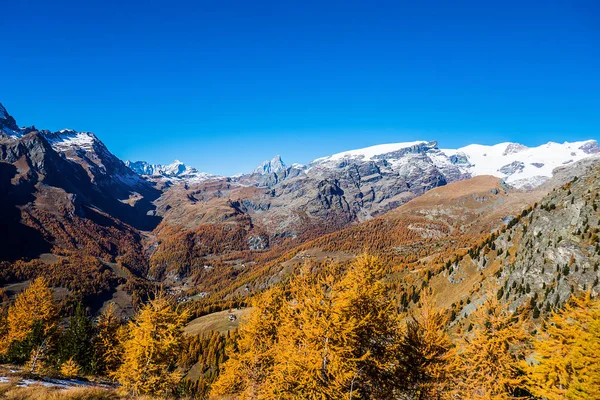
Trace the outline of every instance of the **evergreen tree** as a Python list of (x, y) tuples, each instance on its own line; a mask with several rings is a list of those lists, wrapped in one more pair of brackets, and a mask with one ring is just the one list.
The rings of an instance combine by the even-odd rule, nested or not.
[(77, 303), (74, 315), (70, 317), (68, 325), (60, 339), (58, 360), (61, 364), (71, 360), (84, 372), (90, 372), (92, 353), (92, 341), (93, 329), (91, 321), (86, 315), (82, 303)]

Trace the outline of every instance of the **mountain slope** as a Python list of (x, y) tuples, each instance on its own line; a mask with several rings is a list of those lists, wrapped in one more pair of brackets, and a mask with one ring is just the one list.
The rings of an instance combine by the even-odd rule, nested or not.
[(432, 279), (432, 285), (441, 293), (442, 305), (453, 307), (458, 320), (468, 317), (483, 297), (493, 295), (509, 303), (512, 309), (523, 308), (529, 310), (535, 317), (561, 306), (575, 292), (590, 291), (594, 297), (600, 294), (600, 240), (598, 236), (600, 232), (600, 163), (596, 162), (584, 174), (553, 190), (534, 206), (526, 210), (516, 219), (510, 222), (507, 228), (487, 238), (468, 251), (448, 261), (441, 274)]
[[(2, 209), (12, 216), (5, 221), (18, 231), (26, 229), (26, 234), (12, 237), (12, 241), (27, 243), (32, 229), (36, 230), (43, 238), (45, 245), (31, 246), (30, 252), (22, 253), (10, 243), (4, 241), (1, 245), (4, 256), (18, 257), (28, 254), (47, 251), (49, 247), (65, 248), (74, 250), (81, 246), (95, 247), (94, 253), (116, 253), (117, 231), (122, 232), (134, 243), (137, 235), (134, 228), (151, 229), (158, 223), (157, 218), (147, 214), (155, 208), (151, 202), (158, 197), (159, 192), (129, 169), (116, 157), (92, 134), (65, 130), (57, 132), (39, 131), (33, 127), (20, 129), (2, 106), (2, 116), (0, 120), (0, 165), (2, 169)], [(112, 231), (112, 237), (100, 237), (106, 229)]]

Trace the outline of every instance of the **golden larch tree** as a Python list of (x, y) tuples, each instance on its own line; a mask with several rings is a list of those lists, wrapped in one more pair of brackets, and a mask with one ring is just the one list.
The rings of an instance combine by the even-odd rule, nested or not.
[(495, 400), (514, 398), (521, 389), (525, 387), (525, 379), (521, 364), (527, 351), (527, 336), (521, 321), (510, 312), (507, 305), (501, 304), (495, 296), (490, 295), (473, 315), (473, 332), (466, 332), (458, 341), (458, 353), (453, 365), (454, 393), (459, 398)]
[(172, 394), (181, 380), (182, 376), (181, 372), (177, 370), (176, 363), (183, 339), (183, 329), (188, 317), (188, 313), (177, 309), (173, 300), (159, 293), (156, 298), (143, 306), (136, 317), (128, 325), (127, 333), (121, 345), (123, 350), (122, 363), (114, 375), (117, 381), (121, 384), (120, 391), (126, 394), (136, 395), (149, 394), (163, 396)]
[(398, 352), (402, 367), (399, 371), (398, 378), (401, 382), (402, 390), (414, 399), (434, 399), (443, 398), (449, 389), (450, 366), (454, 355), (454, 347), (446, 330), (448, 321), (444, 312), (435, 306), (435, 296), (431, 288), (427, 288), (421, 294), (419, 302), (407, 319), (404, 337), (399, 347)]
[[(34, 280), (29, 287), (17, 296), (14, 303), (9, 308), (7, 314), (5, 332), (0, 341), (0, 352), (5, 353), (11, 348), (15, 349), (14, 344), (18, 347), (19, 358), (29, 359), (26, 369), (33, 373), (37, 373), (42, 365), (48, 350), (51, 333), (56, 326), (58, 319), (57, 307), (52, 294), (45, 279), (40, 277)], [(31, 339), (28, 345), (21, 346), (27, 338)]]
[(534, 362), (527, 366), (529, 389), (533, 394), (549, 400), (568, 399), (579, 400), (600, 398), (600, 301), (592, 299), (588, 293), (582, 296), (573, 297), (565, 306), (563, 310), (553, 313), (544, 324), (544, 328), (538, 339), (534, 343)]
[(332, 273), (312, 274), (306, 269), (303, 274), (292, 281), (290, 288), (292, 299), (282, 308), (281, 323), (278, 334), (277, 350), (275, 354), (275, 367), (266, 382), (268, 397), (280, 398), (335, 399), (349, 398), (353, 379), (358, 374), (359, 364), (368, 354), (356, 357), (354, 352), (357, 342), (357, 332), (361, 322), (351, 315), (352, 295), (334, 283), (335, 279)]
[(7, 333), (6, 337), (8, 342), (24, 340), (33, 330), (37, 321), (43, 323), (44, 332), (47, 333), (56, 325), (58, 315), (56, 305), (51, 291), (48, 287), (47, 281), (41, 277), (34, 280), (29, 287), (17, 296), (14, 304), (9, 307), (7, 318)]
[(96, 326), (96, 333), (93, 339), (94, 354), (92, 362), (94, 371), (98, 374), (103, 375), (107, 373), (116, 371), (121, 361), (123, 349), (120, 345), (120, 336), (126, 335), (125, 328), (122, 324), (122, 320), (117, 314), (114, 303), (110, 303), (101, 313), (98, 318)]
[(283, 290), (278, 287), (273, 287), (255, 298), (253, 302), (253, 308), (248, 320), (243, 323), (239, 330), (237, 345), (228, 348), (229, 359), (222, 365), (221, 373), (217, 381), (211, 386), (211, 395), (215, 397), (222, 396), (233, 396), (240, 399), (252, 399), (259, 398), (268, 375), (272, 373), (274, 362), (275, 347), (280, 321), (280, 312), (285, 299)]

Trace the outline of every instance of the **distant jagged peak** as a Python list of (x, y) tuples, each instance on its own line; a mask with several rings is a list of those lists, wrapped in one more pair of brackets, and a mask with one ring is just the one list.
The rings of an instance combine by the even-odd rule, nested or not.
[(0, 119), (7, 119), (9, 115), (4, 106), (0, 102)]
[(204, 180), (219, 177), (215, 175), (199, 171), (193, 167), (187, 165), (179, 160), (174, 160), (174, 162), (170, 164), (151, 164), (145, 161), (137, 161), (133, 162), (128, 160), (124, 164), (139, 175), (169, 180), (179, 180), (183, 179), (188, 180)]
[(22, 133), (17, 124), (15, 119), (10, 115), (4, 106), (0, 102), (0, 131), (10, 136), (17, 136), (21, 137)]
[(277, 155), (270, 160), (266, 160), (257, 167), (253, 172), (255, 174), (265, 175), (266, 174), (276, 173), (285, 170), (287, 167), (283, 161), (280, 155)]

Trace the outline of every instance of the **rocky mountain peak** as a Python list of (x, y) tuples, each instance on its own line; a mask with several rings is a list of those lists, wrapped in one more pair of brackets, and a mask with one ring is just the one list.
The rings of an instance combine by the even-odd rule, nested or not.
[(270, 160), (266, 160), (262, 163), (253, 171), (255, 174), (259, 174), (263, 175), (265, 174), (276, 173), (285, 170), (287, 167), (283, 161), (280, 155), (277, 155)]
[(127, 167), (136, 173), (147, 178), (152, 177), (159, 180), (175, 181), (183, 179), (194, 181), (200, 181), (217, 177), (214, 175), (202, 172), (177, 160), (170, 164), (165, 165), (161, 164), (151, 164), (145, 161), (137, 161), (133, 162), (128, 160), (124, 162)]
[(518, 152), (524, 151), (528, 149), (528, 147), (518, 143), (509, 143), (506, 148), (503, 154), (505, 156), (511, 154), (520, 153)]
[(4, 106), (0, 102), (0, 131), (10, 135), (19, 135), (20, 131), (15, 119), (8, 113)]
[(600, 148), (597, 141), (595, 140), (590, 140), (586, 142), (581, 146), (578, 148), (581, 150), (586, 154), (595, 154), (600, 153)]

